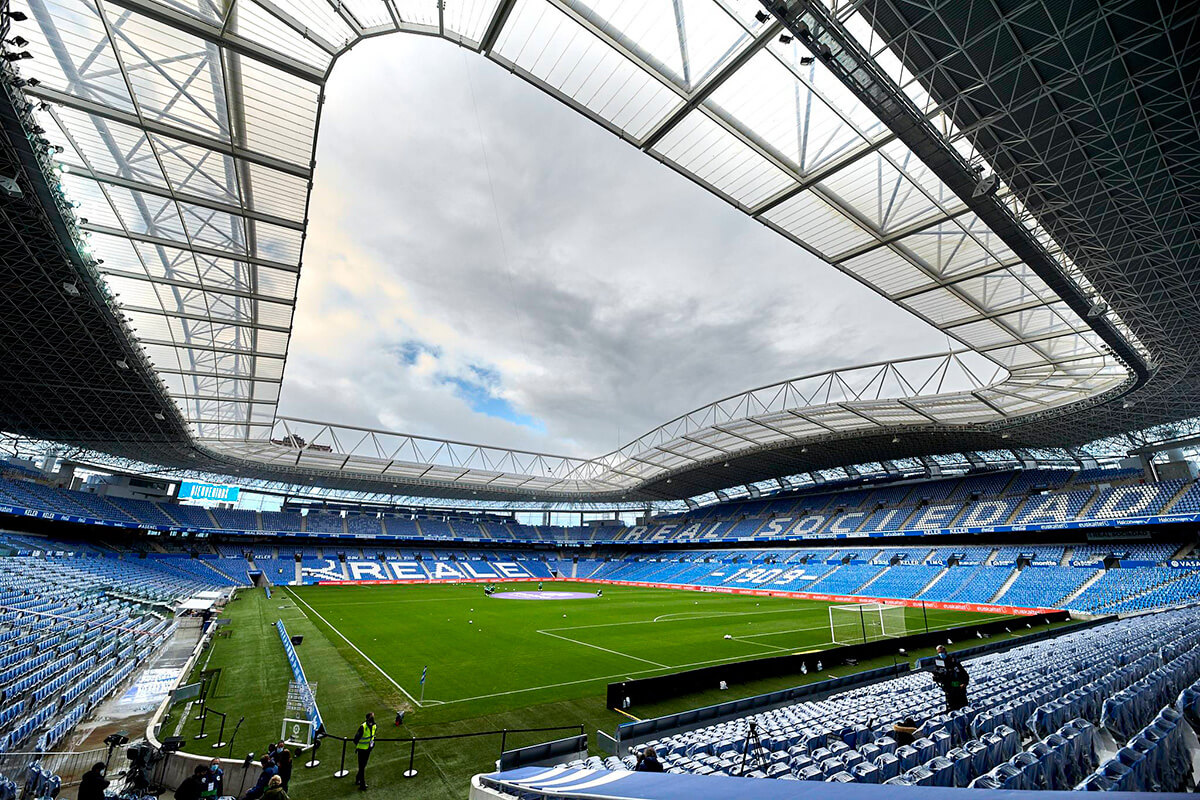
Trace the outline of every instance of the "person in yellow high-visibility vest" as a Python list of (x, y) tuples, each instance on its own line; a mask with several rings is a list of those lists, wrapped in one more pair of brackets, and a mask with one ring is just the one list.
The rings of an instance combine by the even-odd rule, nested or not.
[(376, 740), (377, 728), (373, 712), (368, 712), (363, 723), (355, 733), (354, 740), (358, 763), (358, 768), (356, 776), (356, 783), (359, 789), (364, 791), (368, 788), (365, 776), (365, 772), (368, 761)]

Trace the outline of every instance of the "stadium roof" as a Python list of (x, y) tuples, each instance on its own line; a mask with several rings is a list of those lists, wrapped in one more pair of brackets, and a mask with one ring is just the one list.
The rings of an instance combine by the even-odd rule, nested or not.
[[(861, 1), (842, 5), (737, 1), (431, 0), (95, 0), (30, 0), (33, 22), (20, 27), (33, 59), (20, 62), (25, 94), (45, 104), (38, 123), (69, 169), (58, 177), (77, 209), (45, 220), (86, 285), (97, 268), (125, 320), (37, 314), (12, 294), (11, 344), (29, 351), (23, 374), (11, 369), (0, 416), (5, 429), (153, 462), (345, 487), (445, 496), (596, 500), (679, 497), (828, 466), (915, 455), (1021, 446), (1064, 446), (1197, 414), (1194, 272), (1196, 248), (1196, 41), (1176, 32), (1195, 22), (1136, 3), (1002, 3)], [(610, 454), (582, 460), (278, 417), (276, 409), (293, 318), (323, 86), (339, 55), (364, 37), (400, 31), (445, 37), (502, 65), (953, 337), (962, 347), (953, 353), (808, 376), (731, 397), (679, 417)], [(139, 406), (95, 402), (87, 395), (114, 377), (82, 377), (107, 361), (94, 348), (134, 353), (125, 382), (141, 380)], [(35, 253), (23, 289), (43, 301), (61, 284)], [(27, 339), (37, 323), (59, 331), (52, 344)], [(70, 377), (71, 395), (55, 389), (45, 371)], [(104, 286), (87, 290), (103, 316)], [(70, 236), (80, 231), (87, 249), (72, 254)]]

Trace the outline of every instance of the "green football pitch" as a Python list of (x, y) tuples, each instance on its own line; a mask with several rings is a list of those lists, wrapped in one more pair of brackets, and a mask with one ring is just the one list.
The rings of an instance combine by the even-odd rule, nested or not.
[[(596, 586), (547, 581), (546, 591), (587, 593), (587, 598), (557, 600), (489, 599), (478, 585), (326, 586), (275, 589), (269, 600), (262, 590), (241, 590), (225, 611), (230, 635), (217, 638), (196, 667), (221, 670), (221, 679), (208, 707), (228, 714), (226, 740), (238, 717), (245, 717), (233, 746), (233, 757), (262, 751), (268, 741), (279, 739), (291, 674), (274, 622), (282, 619), (290, 634), (305, 636), (297, 650), (329, 733), (350, 736), (368, 709), (375, 712), (383, 736), (401, 739), (492, 730), (582, 725), (591, 736), (598, 729), (610, 732), (627, 717), (604, 707), (606, 685), (615, 680), (656, 676), (690, 668), (832, 647), (828, 604), (814, 601), (604, 585), (604, 597), (594, 597)], [(410, 744), (382, 742), (371, 760), (372, 792), (387, 797), (463, 797), (471, 774), (492, 769), (500, 748), (499, 735), (418, 744), (415, 779), (400, 778), (410, 759)], [(836, 667), (819, 674), (785, 676), (629, 710), (643, 718), (848, 673), (849, 667)], [(292, 797), (337, 797), (354, 793), (352, 779), (332, 779), (342, 746), (328, 740), (320, 753), (321, 767), (295, 770)], [(990, 619), (986, 615), (908, 608), (905, 625), (911, 633)], [(200, 725), (182, 704), (171, 710), (160, 735), (184, 735), (192, 752), (211, 754), (214, 736), (194, 741)], [(510, 734), (505, 741), (510, 748), (568, 734)], [(404, 726), (391, 725), (398, 709), (406, 710)], [(531, 591), (533, 584), (517, 584), (500, 590)], [(205, 731), (213, 735), (217, 717), (210, 714)], [(868, 661), (854, 669), (879, 666)], [(424, 688), (419, 680), (428, 667)]]

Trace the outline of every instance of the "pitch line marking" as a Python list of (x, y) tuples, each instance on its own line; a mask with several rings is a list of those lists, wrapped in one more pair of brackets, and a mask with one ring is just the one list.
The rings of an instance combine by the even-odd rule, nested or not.
[[(616, 627), (629, 625), (652, 624), (661, 622), (682, 621), (688, 621), (696, 619), (721, 618), (735, 616), (748, 616), (787, 613), (803, 613), (795, 608), (748, 612), (721, 612), (706, 614), (699, 612), (678, 612), (671, 614), (661, 615), (650, 620), (631, 620), (619, 622), (557, 627), (546, 629), (551, 631), (574, 630), (607, 627)], [(670, 618), (687, 614), (699, 614), (699, 616), (691, 616), (676, 620)]]
[(731, 640), (740, 642), (747, 645), (760, 647), (764, 647), (776, 652), (788, 650), (790, 648), (784, 648), (776, 646), (750, 641), (744, 638), (734, 636)]
[(644, 663), (651, 664), (659, 668), (667, 669), (671, 668), (661, 663), (639, 657), (623, 653), (600, 646), (558, 635), (547, 630), (539, 630), (536, 632), (575, 644), (596, 649), (602, 651), (615, 655), (639, 661)]
[(356, 652), (408, 698), (419, 708), (425, 706), (414, 697), (343, 634), (309, 604), (289, 589), (295, 601), (301, 603), (306, 607), (339, 636)]

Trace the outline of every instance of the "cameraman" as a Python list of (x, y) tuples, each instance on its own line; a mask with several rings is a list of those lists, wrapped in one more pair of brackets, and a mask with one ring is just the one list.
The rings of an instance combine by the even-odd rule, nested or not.
[(948, 653), (944, 645), (938, 645), (934, 662), (933, 677), (934, 682), (942, 688), (945, 694), (948, 712), (963, 708), (968, 705), (967, 690), (969, 683), (969, 676), (964, 666), (956, 657)]
[(82, 776), (78, 794), (79, 800), (104, 800), (105, 796), (104, 790), (110, 783), (105, 777), (106, 767), (104, 762), (96, 762), (90, 770)]

